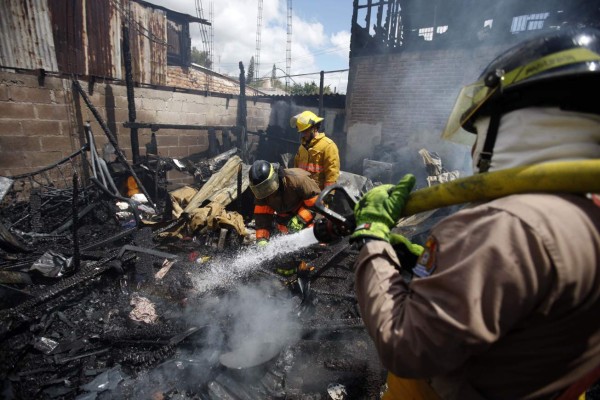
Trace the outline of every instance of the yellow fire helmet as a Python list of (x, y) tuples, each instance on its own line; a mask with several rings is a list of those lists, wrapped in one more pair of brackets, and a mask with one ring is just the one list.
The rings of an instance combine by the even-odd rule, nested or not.
[(324, 120), (324, 118), (318, 116), (312, 112), (307, 110), (297, 115), (293, 116), (290, 120), (290, 125), (292, 128), (295, 127), (297, 128), (298, 132), (302, 132), (306, 130), (316, 124)]

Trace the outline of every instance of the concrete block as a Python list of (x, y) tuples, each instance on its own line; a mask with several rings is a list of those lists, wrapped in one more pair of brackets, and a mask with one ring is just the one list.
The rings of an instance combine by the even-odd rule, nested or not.
[(65, 105), (56, 105), (52, 104), (48, 105), (42, 104), (36, 104), (34, 107), (36, 112), (37, 118), (41, 120), (58, 120), (60, 121), (64, 120), (68, 120), (70, 116), (69, 113), (69, 108)]
[(0, 119), (35, 119), (34, 108), (31, 104), (9, 102), (0, 102)]
[(61, 132), (61, 127), (59, 121), (50, 121), (28, 120), (23, 120), (22, 123), (23, 133), (26, 135), (59, 135)]
[(71, 151), (64, 152), (60, 151), (40, 151), (36, 152), (24, 152), (25, 157), (27, 165), (32, 167), (36, 169), (40, 169), (47, 166), (51, 165), (59, 161), (71, 152)]
[(18, 120), (0, 120), (0, 135), (7, 135), (16, 136), (22, 134), (22, 129), (21, 122)]
[(2, 158), (6, 154), (11, 152), (30, 151), (41, 151), (40, 136), (26, 136), (20, 135), (18, 136), (0, 136), (0, 152), (2, 152)]
[(0, 85), (0, 101), (7, 101), (9, 98), (9, 90), (7, 85)]
[(70, 138), (62, 136), (42, 136), (41, 139), (41, 147), (42, 151), (61, 151), (65, 153), (70, 153), (76, 150), (73, 146), (73, 144)]
[(166, 103), (164, 100), (151, 98), (143, 98), (141, 102), (141, 109), (145, 110), (156, 111), (162, 111), (166, 109), (167, 108)]
[(183, 108), (183, 102), (179, 100), (170, 100), (166, 102), (166, 104), (165, 111), (174, 112), (178, 112), (178, 113), (182, 112)]
[(26, 167), (30, 166), (25, 162), (27, 161), (25, 155), (23, 151), (7, 151), (9, 152), (2, 151), (2, 157), (0, 157), (0, 169), (8, 169), (17, 167), (21, 168)]

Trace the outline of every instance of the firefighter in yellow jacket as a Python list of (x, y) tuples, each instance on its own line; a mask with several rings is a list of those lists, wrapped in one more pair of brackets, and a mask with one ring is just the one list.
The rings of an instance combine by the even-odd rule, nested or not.
[(312, 225), (314, 217), (313, 207), (320, 191), (316, 183), (310, 178), (310, 174), (301, 169), (295, 168), (284, 169), (276, 163), (272, 164), (264, 160), (257, 160), (252, 165), (249, 171), (250, 188), (254, 195), (255, 201), (254, 215), (256, 227), (256, 239), (259, 246), (267, 245), (271, 235), (271, 231), (274, 221), (278, 231), (283, 234), (294, 233)]
[(318, 116), (310, 111), (305, 111), (291, 118), (290, 125), (297, 128), (299, 133), (302, 135), (301, 144), (294, 159), (294, 167), (303, 169), (309, 172), (321, 190), (337, 182), (340, 172), (340, 161), (338, 148), (334, 141), (328, 137), (323, 132), (319, 132), (323, 118)]

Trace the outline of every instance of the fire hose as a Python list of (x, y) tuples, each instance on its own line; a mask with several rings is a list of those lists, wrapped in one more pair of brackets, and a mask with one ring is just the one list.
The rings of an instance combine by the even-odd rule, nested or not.
[[(600, 193), (600, 159), (551, 162), (478, 174), (414, 191), (409, 196), (401, 216), (405, 217), (426, 211), (448, 206), (472, 202), (486, 201), (514, 194), (531, 193)], [(355, 227), (353, 212), (356, 201), (343, 186), (337, 184), (328, 187), (321, 192), (315, 206), (318, 212), (325, 217), (316, 222), (314, 228), (315, 237), (321, 242), (327, 243), (341, 236), (346, 236), (352, 233)], [(331, 202), (332, 192), (337, 198), (337, 203), (344, 203), (341, 208)]]

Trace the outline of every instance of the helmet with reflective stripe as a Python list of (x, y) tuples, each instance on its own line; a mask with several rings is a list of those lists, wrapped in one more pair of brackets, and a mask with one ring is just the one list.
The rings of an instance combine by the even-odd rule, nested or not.
[(267, 197), (276, 191), (279, 186), (278, 164), (272, 164), (264, 160), (256, 160), (252, 165), (249, 171), (250, 188), (257, 199), (262, 199)]
[(473, 122), (480, 116), (497, 116), (520, 108), (554, 106), (566, 110), (594, 113), (600, 113), (600, 102), (587, 100), (589, 96), (600, 82), (600, 30), (591, 28), (569, 29), (543, 34), (523, 42), (501, 54), (486, 67), (476, 82), (464, 87), (458, 97), (443, 133), (442, 137), (454, 142), (472, 144), (475, 139)]
[(302, 132), (322, 121), (324, 118), (319, 117), (311, 111), (306, 111), (294, 116), (290, 120), (290, 126), (297, 128), (298, 132)]

